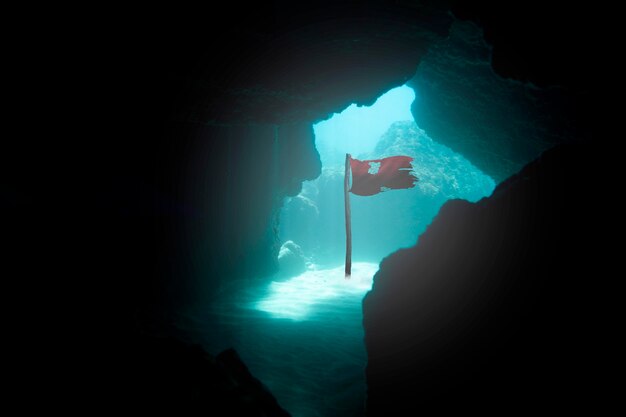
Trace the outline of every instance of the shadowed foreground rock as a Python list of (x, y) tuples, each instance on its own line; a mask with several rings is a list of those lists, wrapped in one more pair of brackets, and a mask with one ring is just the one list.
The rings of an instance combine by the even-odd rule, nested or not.
[(262, 383), (252, 375), (235, 350), (228, 349), (213, 357), (205, 352), (199, 345), (187, 345), (174, 339), (143, 338), (137, 341), (133, 364), (122, 384), (127, 384), (127, 404), (146, 410), (162, 411), (166, 409), (175, 409), (179, 413), (192, 412), (197, 415), (224, 416), (279, 417), (290, 417), (289, 413), (282, 409), (274, 397)]
[(493, 195), (474, 204), (458, 200), (448, 202), (414, 247), (396, 252), (384, 260), (363, 306), (367, 352), (368, 416), (399, 415), (404, 412), (480, 410), (497, 412), (578, 409), (588, 395), (589, 365), (599, 342), (592, 337), (592, 317), (595, 305), (593, 273), (602, 267), (593, 256), (593, 247), (600, 241), (594, 238), (597, 201), (591, 194), (595, 180), (588, 167), (595, 162), (588, 150), (573, 146), (553, 149), (496, 188)]

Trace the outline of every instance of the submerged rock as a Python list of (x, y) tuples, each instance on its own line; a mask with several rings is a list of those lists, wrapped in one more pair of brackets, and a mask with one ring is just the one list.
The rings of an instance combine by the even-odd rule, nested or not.
[(310, 182), (303, 184), (303, 192), (296, 196), (287, 198), (280, 212), (279, 236), (286, 241), (297, 241), (300, 247), (307, 253), (311, 253), (314, 248), (316, 243), (314, 239), (320, 213), (315, 201), (318, 197), (315, 195), (309, 195), (311, 188)]
[(581, 270), (597, 270), (599, 264), (587, 247), (597, 241), (591, 224), (598, 213), (597, 202), (582, 193), (593, 188), (592, 175), (572, 175), (595, 161), (587, 148), (570, 146), (552, 150), (497, 187), (492, 196), (473, 203), (457, 200), (448, 202), (414, 247), (398, 251), (384, 260), (363, 303), (365, 336), (367, 351), (368, 416), (388, 416), (407, 410), (448, 412), (453, 411), (490, 410), (505, 414), (514, 410), (548, 410), (582, 406), (572, 398), (582, 398), (587, 394), (588, 362), (594, 351), (589, 316), (593, 308), (592, 283), (580, 274)]
[[(289, 413), (282, 409), (275, 398), (263, 384), (251, 374), (234, 349), (228, 349), (214, 357), (205, 352), (199, 345), (189, 345), (172, 338), (162, 338), (145, 337), (138, 339), (134, 350), (129, 351), (125, 378), (117, 383), (113, 392), (125, 389), (124, 405), (128, 407), (139, 407), (144, 411), (150, 410), (159, 411), (174, 409), (181, 414), (193, 413), (199, 415), (265, 417), (290, 417)], [(115, 395), (110, 399), (117, 400)]]
[(287, 241), (281, 246), (278, 257), (279, 269), (279, 275), (285, 277), (291, 277), (302, 273), (306, 271), (306, 259), (299, 245), (296, 244), (292, 241)]

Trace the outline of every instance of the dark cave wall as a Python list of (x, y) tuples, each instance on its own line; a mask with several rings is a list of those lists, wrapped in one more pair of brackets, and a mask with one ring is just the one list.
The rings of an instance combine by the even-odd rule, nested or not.
[(156, 35), (149, 45), (148, 59), (154, 59), (159, 72), (168, 79), (176, 93), (171, 103), (172, 115), (176, 120), (206, 123), (255, 122), (260, 123), (311, 122), (327, 118), (334, 112), (339, 112), (351, 104), (370, 105), (385, 91), (403, 84), (412, 77), (419, 61), (431, 43), (445, 36), (453, 19), (444, 7), (430, 1), (400, 4), (392, 2), (326, 1), (300, 2), (275, 1), (268, 4), (256, 4), (224, 11), (222, 16), (210, 17), (230, 24), (217, 26), (214, 22), (190, 21), (175, 33), (153, 30)]
[(572, 108), (570, 93), (561, 87), (553, 86), (540, 88), (531, 83), (503, 77), (492, 68), (492, 48), (484, 39), (482, 30), (472, 22), (455, 21), (447, 38), (432, 45), (427, 54), (422, 60), (415, 76), (407, 83), (417, 91), (417, 97), (412, 106), (412, 112), (418, 125), (437, 141), (462, 154), (483, 171), (499, 182), (518, 172), (524, 165), (538, 157), (542, 152), (558, 144), (581, 139), (583, 121)]
[(367, 352), (368, 416), (385, 416), (400, 412), (454, 412), (479, 410), (487, 412), (574, 410), (591, 405), (582, 398), (590, 394), (591, 364), (597, 347), (591, 318), (596, 302), (593, 284), (579, 271), (596, 271), (601, 267), (590, 249), (599, 236), (592, 225), (601, 210), (592, 199), (581, 195), (581, 190), (593, 185), (590, 176), (571, 181), (570, 173), (576, 170), (581, 160), (593, 156), (587, 147), (570, 145), (553, 149), (496, 188), (493, 195), (474, 204), (458, 200), (448, 202), (414, 247), (398, 251), (384, 260), (363, 303), (365, 338)]
[(569, 91), (588, 94), (595, 83), (594, 78), (588, 76), (596, 65), (596, 59), (585, 59), (583, 54), (594, 54), (594, 44), (599, 40), (593, 30), (587, 30), (587, 24), (597, 18), (599, 13), (598, 8), (582, 3), (563, 4), (538, 0), (516, 1), (507, 3), (488, 0), (464, 1), (449, 1), (450, 9), (457, 18), (475, 22), (484, 30), (485, 38), (493, 48), (492, 65), (496, 73), (504, 77), (532, 83), (540, 87), (559, 86)]
[(167, 132), (155, 162), (158, 167), (154, 206), (158, 213), (154, 235), (158, 253), (156, 268), (159, 278), (153, 292), (162, 299), (145, 301), (154, 302), (161, 308), (166, 304), (173, 308), (205, 303), (225, 282), (266, 278), (277, 269), (276, 261), (279, 247), (277, 232), (278, 212), (284, 197), (298, 194), (303, 180), (316, 178), (320, 174), (321, 165), (314, 141), (312, 128), (307, 124), (278, 125), (252, 124), (212, 126), (195, 123), (174, 123)]

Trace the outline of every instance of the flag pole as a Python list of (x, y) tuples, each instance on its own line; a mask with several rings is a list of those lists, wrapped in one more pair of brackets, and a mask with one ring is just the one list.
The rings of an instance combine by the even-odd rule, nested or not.
[(350, 204), (349, 189), (350, 167), (350, 163), (351, 155), (347, 153), (346, 156), (345, 168), (344, 187), (345, 213), (346, 239), (346, 250), (345, 273), (346, 278), (349, 278), (351, 274), (351, 258), (352, 246), (351, 223), (351, 213)]

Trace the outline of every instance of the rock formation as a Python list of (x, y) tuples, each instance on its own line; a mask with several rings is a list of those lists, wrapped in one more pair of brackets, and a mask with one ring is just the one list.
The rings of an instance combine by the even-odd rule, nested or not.
[(418, 97), (413, 103), (412, 110), (417, 124), (439, 142), (462, 154), (483, 171), (499, 182), (518, 172), (524, 165), (538, 157), (541, 153), (557, 144), (577, 140), (577, 132), (586, 119), (578, 119), (570, 104), (571, 96), (561, 87), (555, 86), (540, 88), (531, 83), (501, 77), (492, 67), (492, 48), (484, 39), (482, 30), (473, 23), (458, 21), (452, 25), (449, 37), (432, 45), (420, 64), (415, 77), (408, 83), (417, 91)]
[(208, 415), (225, 416), (254, 416), (289, 417), (290, 414), (280, 407), (276, 400), (264, 385), (252, 375), (235, 350), (231, 349), (225, 350), (214, 357), (208, 354), (199, 346), (186, 344), (171, 338), (162, 338), (140, 337), (127, 353), (133, 363), (125, 370), (124, 378), (115, 382), (115, 389), (118, 394), (123, 392), (128, 408), (143, 412), (159, 412), (170, 411), (182, 414), (195, 414), (202, 410)]
[(583, 146), (564, 146), (550, 151), (496, 188), (493, 195), (476, 203), (454, 200), (447, 202), (414, 247), (398, 251), (384, 260), (363, 305), (367, 352), (368, 416), (385, 416), (408, 410), (412, 413), (491, 411), (505, 413), (516, 411), (576, 409), (584, 404), (581, 398), (588, 394), (589, 362), (594, 351), (589, 319), (595, 304), (590, 277), (579, 273), (600, 268), (590, 248), (598, 242), (593, 223), (600, 214), (595, 199), (585, 194), (593, 188), (593, 177), (584, 173), (572, 176), (579, 169), (581, 158), (592, 157)]

